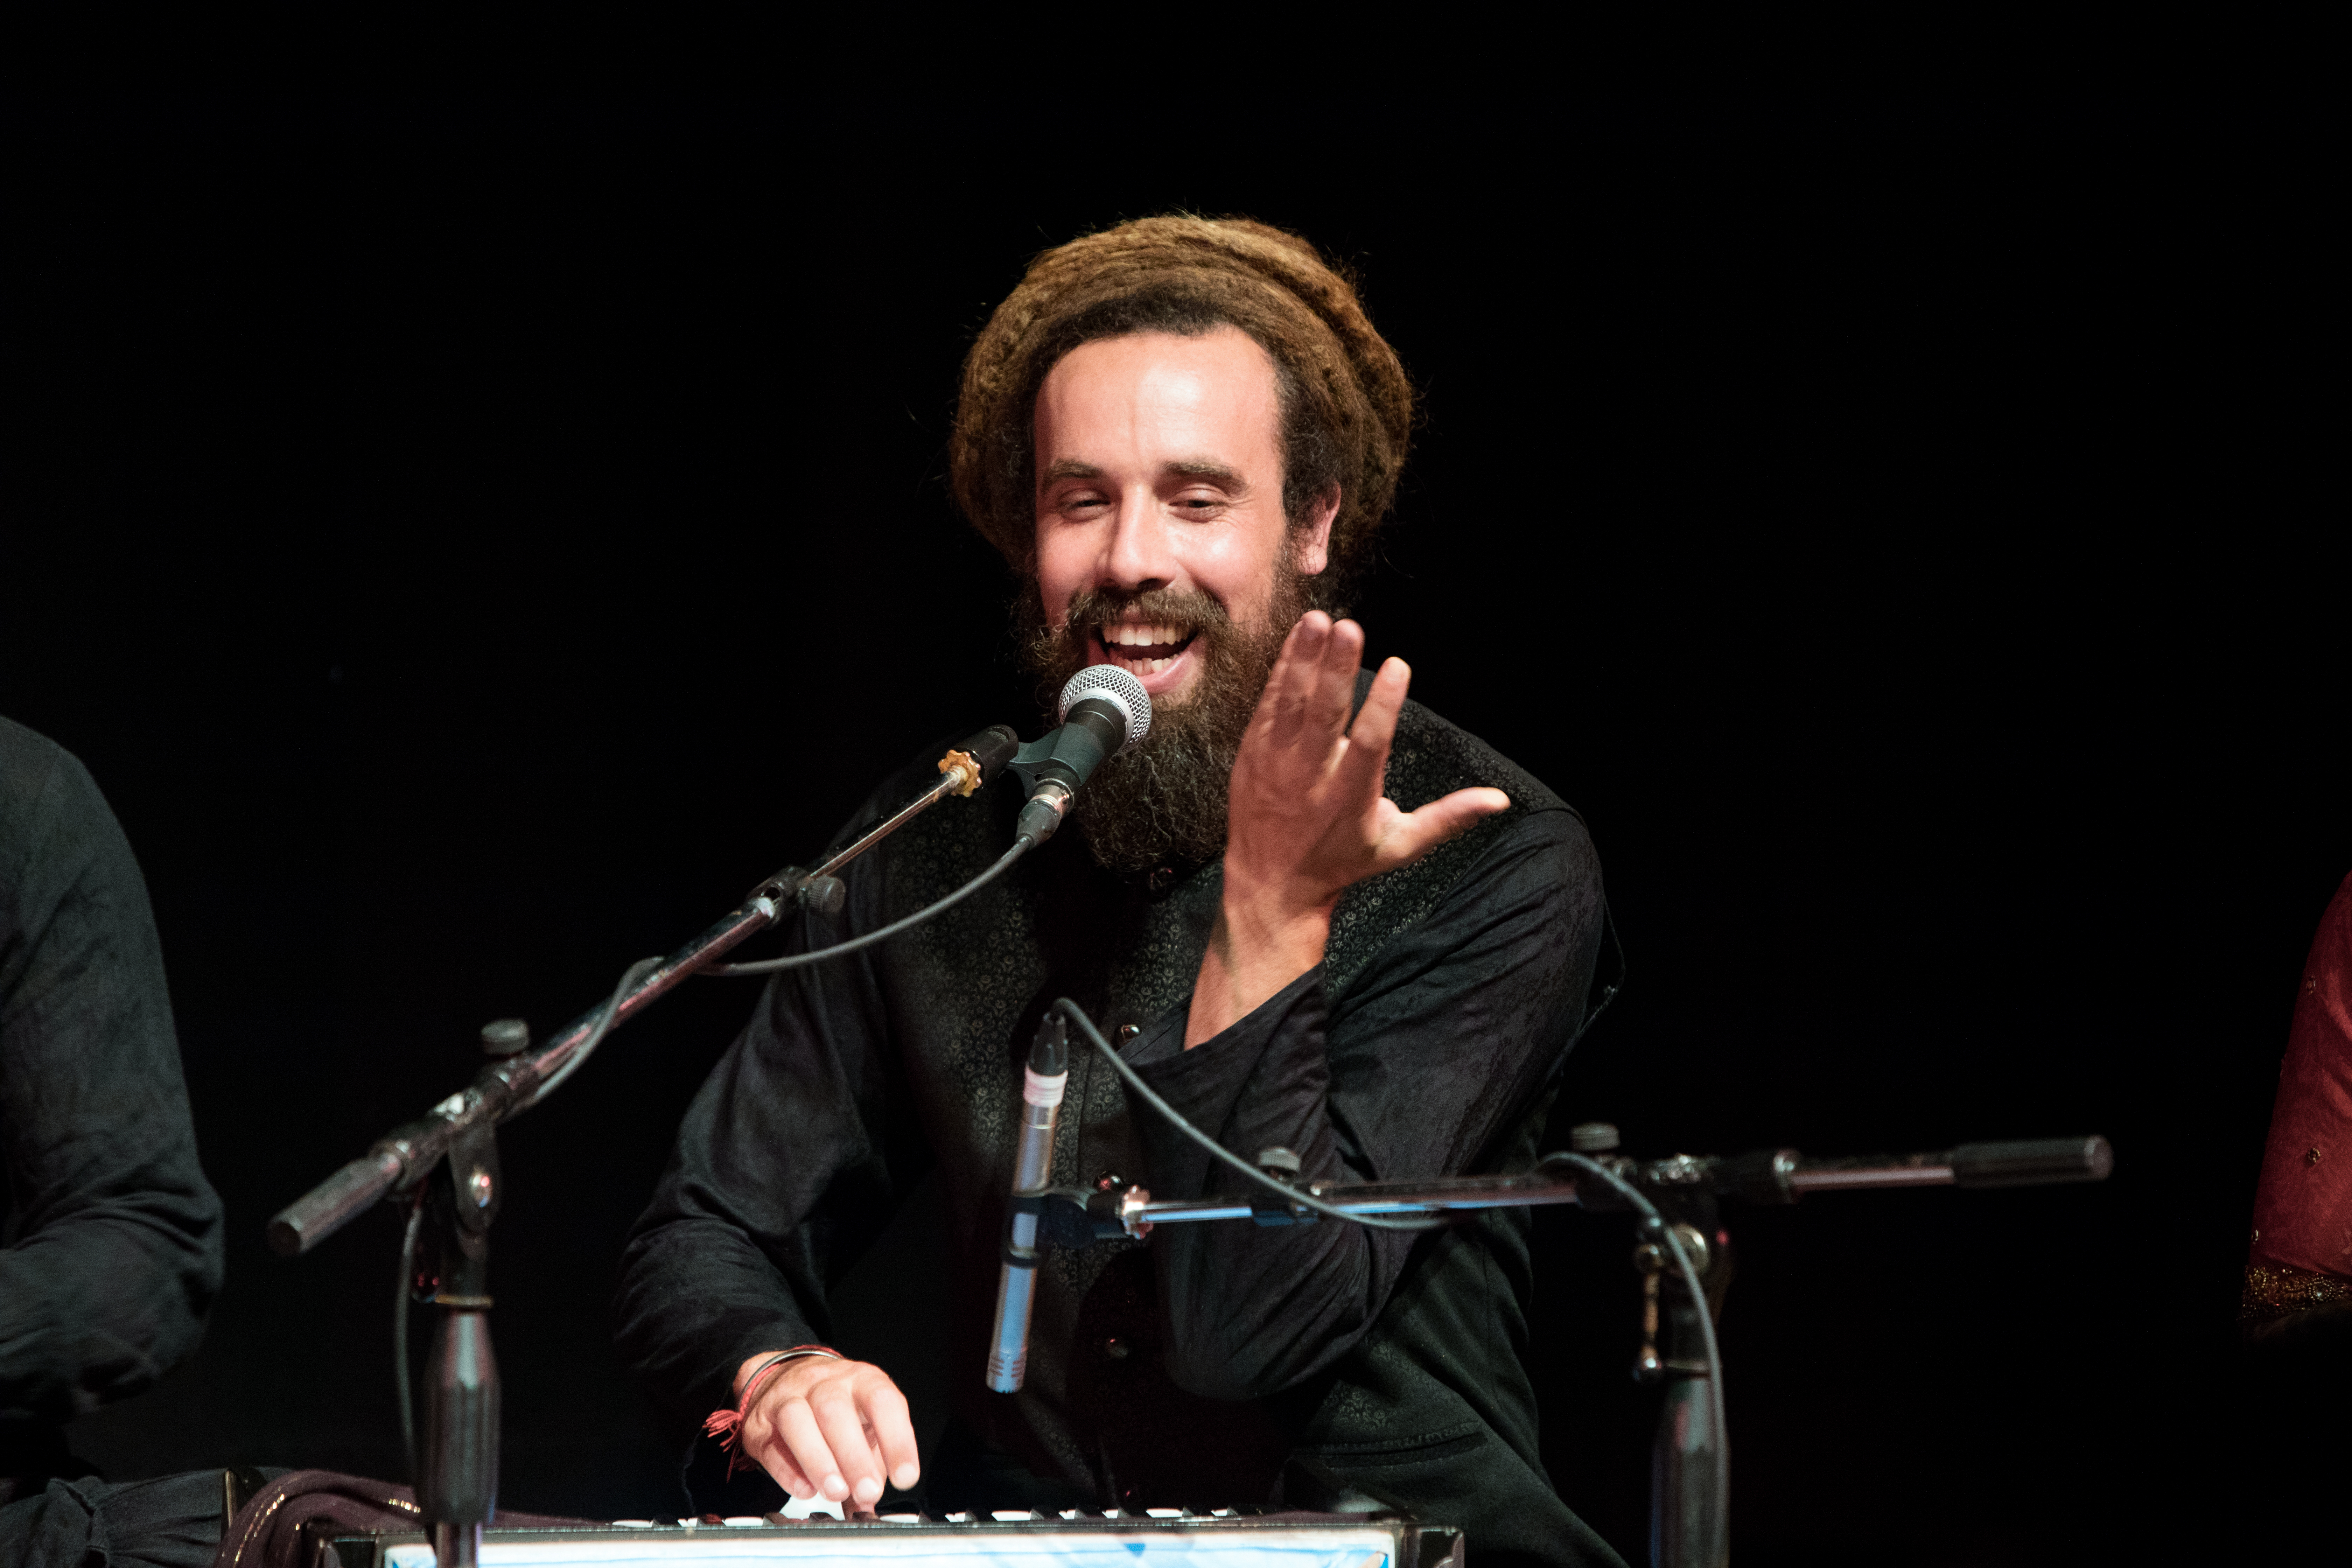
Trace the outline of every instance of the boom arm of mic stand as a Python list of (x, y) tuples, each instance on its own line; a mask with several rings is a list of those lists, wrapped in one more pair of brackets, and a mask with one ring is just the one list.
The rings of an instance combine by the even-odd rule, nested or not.
[[(457, 1139), (472, 1129), (502, 1121), (526, 1110), (594, 1031), (604, 1008), (600, 1002), (538, 1049), (486, 1066), (467, 1088), (437, 1104), (424, 1116), (396, 1128), (367, 1152), (273, 1217), (268, 1228), (270, 1245), (280, 1256), (293, 1257), (306, 1252), (386, 1194), (421, 1181)], [(807, 874), (793, 870), (763, 882), (742, 905), (669, 956), (621, 996), (614, 1026), (641, 1013), (662, 995), (746, 940), (774, 924)]]
[[(289, 1258), (306, 1252), (390, 1192), (413, 1186), (467, 1131), (505, 1121), (530, 1109), (595, 1033), (606, 1005), (602, 1002), (567, 1025), (540, 1048), (486, 1066), (468, 1087), (379, 1140), (373, 1148), (270, 1219), (268, 1235), (273, 1250)], [(743, 942), (777, 923), (810, 884), (833, 875), (923, 811), (950, 795), (968, 795), (1000, 771), (1017, 747), (1017, 737), (1001, 725), (973, 737), (940, 759), (941, 778), (906, 806), (828, 858), (815, 873), (791, 867), (756, 886), (739, 907), (667, 958), (621, 994), (612, 1026), (629, 1021), (688, 977), (707, 969)]]
[[(2104, 1136), (1972, 1144), (1929, 1155), (1810, 1162), (1791, 1150), (1769, 1150), (1734, 1158), (1676, 1156), (1656, 1161), (1609, 1160), (1612, 1169), (1642, 1191), (1700, 1188), (1753, 1202), (1793, 1203), (1809, 1192), (1950, 1185), (1976, 1188), (2103, 1181), (2113, 1171), (2113, 1150)], [(1578, 1178), (1541, 1170), (1516, 1175), (1448, 1177), (1369, 1184), (1306, 1183), (1303, 1190), (1349, 1214), (1423, 1215), (1502, 1207), (1574, 1204), (1595, 1210), (1625, 1206), (1606, 1188), (1580, 1192)], [(1127, 1235), (1139, 1237), (1158, 1224), (1245, 1219), (1259, 1215), (1263, 1205), (1231, 1198), (1154, 1201), (1147, 1190), (1134, 1186), (1117, 1202), (1117, 1219)]]

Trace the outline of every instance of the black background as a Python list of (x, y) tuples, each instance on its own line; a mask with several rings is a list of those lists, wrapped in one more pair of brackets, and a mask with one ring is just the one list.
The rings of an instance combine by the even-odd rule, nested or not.
[[(401, 1475), (386, 1342), (396, 1227), (381, 1211), (299, 1262), (267, 1254), (268, 1215), (473, 1071), (475, 1026), (505, 1013), (551, 1027), (824, 838), (879, 776), (948, 728), (1036, 719), (1006, 651), (1007, 575), (945, 499), (943, 443), (962, 350), (1035, 250), (1118, 218), (1181, 206), (1281, 223), (1349, 262), (1425, 397), (1415, 457), (1360, 608), (1375, 655), (1408, 655), (1418, 698), (1498, 745), (1585, 810), (1603, 856), (1633, 983), (1572, 1065), (1556, 1121), (1615, 1120), (1633, 1152), (1936, 1149), (1970, 1139), (2105, 1131), (2119, 1164), (2100, 1188), (1851, 1195), (1732, 1218), (1742, 1266), (1724, 1322), (1741, 1563), (2053, 1563), (2137, 1535), (2274, 1525), (2341, 1423), (2303, 1382), (2251, 1375), (2231, 1327), (2252, 1188), (2292, 998), (2313, 926), (2351, 862), (2339, 505), (2313, 493), (2341, 410), (2317, 395), (2341, 332), (2319, 300), (2345, 260), (2309, 193), (2308, 126), (1974, 107), (1739, 115), (1654, 107), (1425, 122), (1402, 149), (1370, 132), (1128, 146), (1009, 126), (911, 140), (745, 107), (457, 102), (317, 106), (90, 101), (10, 110), (19, 177), (5, 255), (11, 396), (0, 708), (80, 754), (123, 819), (154, 894), (205, 1160), (228, 1206), (229, 1281), (196, 1362), (74, 1437), (117, 1477), (248, 1460)], [(751, 1005), (749, 984), (710, 981), (633, 1024), (551, 1108), (511, 1129), (496, 1267), (509, 1505), (604, 1515), (677, 1511), (665, 1440), (604, 1345), (612, 1265), (688, 1097)], [(1549, 1466), (1571, 1504), (1641, 1559), (1650, 1404), (1625, 1378), (1636, 1321), (1622, 1220), (1545, 1212), (1537, 1318)], [(922, 1200), (845, 1287), (843, 1343), (903, 1370), (927, 1426), (941, 1410)]]

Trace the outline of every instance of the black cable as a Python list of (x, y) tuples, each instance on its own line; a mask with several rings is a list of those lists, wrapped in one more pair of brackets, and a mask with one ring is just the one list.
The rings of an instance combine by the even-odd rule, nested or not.
[(1213, 1138), (1198, 1129), (1144, 1082), (1132, 1067), (1123, 1061), (1079, 1005), (1066, 996), (1055, 1001), (1052, 1008), (1075, 1023), (1093, 1047), (1121, 1077), (1126, 1088), (1187, 1137), (1243, 1174), (1282, 1197), (1286, 1204), (1299, 1205), (1326, 1215), (1374, 1229), (1418, 1232), (1444, 1227), (1444, 1219), (1401, 1220), (1350, 1213), (1275, 1179), (1227, 1150)]
[(886, 926), (823, 949), (772, 959), (738, 963), (711, 965), (697, 973), (720, 976), (761, 975), (807, 965), (827, 959), (846, 955), (898, 935), (946, 910), (998, 878), (1034, 845), (1026, 836), (1020, 837), (998, 861), (957, 889), (927, 907)]
[(535, 1106), (548, 1098), (580, 1068), (614, 1027), (623, 1001), (638, 982), (666, 962), (659, 954), (637, 961), (624, 974), (614, 987), (592, 1033), (530, 1099), (530, 1105)]

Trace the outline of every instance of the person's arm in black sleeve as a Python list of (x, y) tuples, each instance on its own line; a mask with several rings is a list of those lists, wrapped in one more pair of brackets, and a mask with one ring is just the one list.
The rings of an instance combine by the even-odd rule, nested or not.
[[(861, 953), (775, 976), (753, 1018), (698, 1092), (683, 1122), (670, 1165), (625, 1251), (615, 1304), (617, 1348), (663, 1405), (689, 1420), (746, 1401), (734, 1439), (793, 1494), (872, 1505), (887, 1481), (911, 1487), (919, 1470), (905, 1399), (882, 1369), (827, 1356), (792, 1361), (769, 1371), (756, 1389), (736, 1385), (755, 1358), (820, 1342), (827, 1335), (826, 1285), (884, 1226), (910, 1170), (893, 1168), (885, 1148), (893, 1099), (883, 1008), (867, 956)], [(863, 866), (851, 877), (852, 929), (872, 929), (873, 871)], [(840, 940), (829, 924), (803, 916), (793, 951)]]
[(886, 1220), (895, 1195), (880, 1135), (887, 1099), (877, 1011), (864, 982), (865, 961), (855, 956), (773, 977), (753, 1018), (702, 1086), (681, 1125), (670, 1163), (624, 1252), (615, 1306), (616, 1341), (623, 1355), (666, 1406), (692, 1418), (733, 1402), (732, 1380), (743, 1360), (761, 1351), (818, 1342), (829, 1331), (824, 1292), (836, 1243), (857, 1245)]
[[(1172, 1107), (1245, 1159), (1272, 1145), (1293, 1149), (1307, 1179), (1389, 1180), (1462, 1173), (1533, 1101), (1580, 1019), (1598, 953), (1601, 900), (1599, 868), (1581, 822), (1558, 809), (1513, 818), (1483, 830), (1479, 857), (1431, 915), (1391, 942), (1332, 1007), (1318, 964), (1216, 1037), (1183, 1050), (1181, 1009), (1125, 1053)], [(1417, 1236), (1329, 1220), (1274, 1229), (1234, 1222), (1164, 1226), (1153, 1237), (1174, 1378), (1202, 1394), (1237, 1399), (1277, 1392), (1330, 1365), (1373, 1325), (1403, 1269)], [(1138, 1111), (1151, 1186), (1163, 1196), (1258, 1192), (1151, 1113)]]
[(89, 774), (73, 756), (31, 731), (0, 719), (0, 1150), (8, 1183), (7, 1247), (0, 1253), (0, 1425), (55, 1425), (142, 1390), (194, 1350), (224, 1271), (220, 1203), (200, 1169), (157, 933), (144, 883), (128, 841)]

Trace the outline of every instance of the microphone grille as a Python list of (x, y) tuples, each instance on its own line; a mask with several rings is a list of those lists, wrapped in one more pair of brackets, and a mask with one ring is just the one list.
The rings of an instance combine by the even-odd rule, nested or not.
[(1082, 699), (1097, 698), (1108, 700), (1121, 707), (1127, 716), (1126, 737), (1121, 751), (1142, 741), (1150, 731), (1152, 705), (1139, 678), (1115, 664), (1104, 663), (1087, 667), (1072, 677), (1058, 696), (1056, 722), (1066, 721), (1070, 709)]

